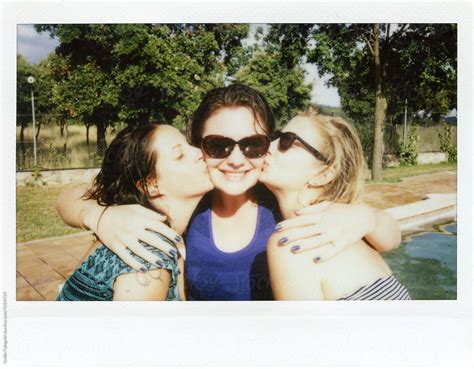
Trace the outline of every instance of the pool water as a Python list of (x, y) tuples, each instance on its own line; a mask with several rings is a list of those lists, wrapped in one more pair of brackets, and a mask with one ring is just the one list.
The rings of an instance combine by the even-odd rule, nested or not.
[(404, 235), (402, 245), (398, 248), (382, 255), (391, 268), (397, 279), (407, 287), (413, 300), (456, 300), (457, 294), (457, 222), (450, 221), (441, 224), (424, 226), (425, 230), (420, 230)]

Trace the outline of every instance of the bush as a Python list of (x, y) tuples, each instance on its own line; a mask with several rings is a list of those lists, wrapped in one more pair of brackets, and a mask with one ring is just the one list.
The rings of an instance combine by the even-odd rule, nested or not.
[(448, 162), (457, 162), (457, 145), (452, 142), (452, 132), (451, 127), (448, 123), (444, 123), (442, 128), (439, 130), (438, 134), (440, 141), (440, 147), (443, 152), (445, 152), (448, 158)]
[(411, 126), (409, 130), (406, 144), (402, 144), (399, 151), (400, 165), (415, 165), (417, 164), (419, 136), (418, 135), (418, 126)]

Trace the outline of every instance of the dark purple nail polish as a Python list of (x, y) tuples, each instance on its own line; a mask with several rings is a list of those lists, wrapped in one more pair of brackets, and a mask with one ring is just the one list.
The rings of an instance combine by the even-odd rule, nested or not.
[(300, 246), (296, 245), (292, 247), (291, 246), (291, 251), (294, 252), (298, 251), (300, 248)]
[(155, 264), (161, 268), (165, 265), (164, 264), (162, 260), (157, 260), (156, 259)]
[(322, 259), (318, 256), (313, 258), (314, 263), (317, 263)]
[(139, 271), (140, 269), (140, 272), (145, 273), (148, 271), (145, 267), (140, 267)]
[(175, 241), (179, 243), (179, 241), (180, 243), (182, 239), (181, 238), (178, 234), (175, 238)]
[(280, 246), (286, 244), (288, 242), (288, 238), (286, 237), (281, 238), (278, 242), (278, 243)]
[(282, 229), (282, 225), (281, 224), (277, 224), (275, 227), (275, 230), (278, 231)]
[(171, 249), (169, 252), (172, 257), (176, 257), (177, 255), (177, 251), (175, 249)]

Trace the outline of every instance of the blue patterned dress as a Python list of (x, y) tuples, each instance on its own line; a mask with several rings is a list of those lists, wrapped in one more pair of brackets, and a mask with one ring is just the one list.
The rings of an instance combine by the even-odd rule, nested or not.
[[(135, 270), (123, 262), (118, 256), (103, 245), (100, 245), (73, 273), (65, 283), (57, 298), (58, 301), (112, 301), (114, 293), (113, 285), (117, 277), (122, 274), (136, 272)], [(171, 278), (166, 300), (171, 301), (179, 300), (178, 283), (178, 275), (180, 272), (178, 267), (177, 258), (172, 258), (159, 250), (145, 243), (140, 241), (145, 247), (163, 261), (163, 269), (169, 270)], [(132, 254), (138, 261), (142, 263), (150, 270), (159, 269), (156, 265), (149, 263), (137, 255)], [(165, 237), (157, 233), (155, 234), (174, 247), (174, 243)], [(151, 278), (148, 274), (146, 278)]]

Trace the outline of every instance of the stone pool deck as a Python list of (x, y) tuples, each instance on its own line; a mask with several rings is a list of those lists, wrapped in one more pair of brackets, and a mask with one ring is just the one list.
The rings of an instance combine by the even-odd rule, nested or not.
[[(16, 253), (17, 270), (16, 275), (16, 296), (18, 301), (34, 301), (55, 300), (58, 290), (58, 286), (64, 282), (74, 270), (89, 248), (92, 237), (87, 231), (67, 236), (38, 240), (17, 244)], [(452, 194), (457, 192), (456, 182), (457, 176), (456, 171), (447, 171), (438, 173), (409, 177), (398, 183), (381, 183), (367, 184), (365, 188), (365, 201), (373, 207), (383, 209), (392, 208), (417, 202), (423, 200), (428, 194)]]

